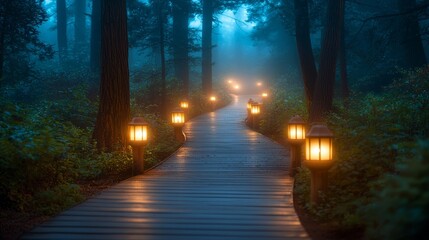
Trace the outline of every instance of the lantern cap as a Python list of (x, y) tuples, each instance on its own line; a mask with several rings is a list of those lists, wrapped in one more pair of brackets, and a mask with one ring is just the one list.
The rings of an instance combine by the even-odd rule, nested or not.
[(143, 117), (133, 117), (131, 121), (130, 123), (129, 121), (129, 125), (146, 125), (148, 124), (144, 119)]
[(332, 138), (334, 135), (330, 129), (323, 123), (314, 123), (311, 127), (309, 131), (306, 135), (306, 137), (328, 137)]
[(296, 115), (290, 119), (288, 123), (291, 124), (306, 124), (306, 123), (302, 117), (298, 115)]

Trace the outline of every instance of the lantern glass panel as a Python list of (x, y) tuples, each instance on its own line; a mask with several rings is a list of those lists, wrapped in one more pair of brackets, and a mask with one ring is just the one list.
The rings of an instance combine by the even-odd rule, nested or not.
[(175, 112), (173, 113), (172, 114), (172, 123), (175, 124), (181, 124), (185, 122), (185, 118), (184, 113), (179, 112)]
[(289, 139), (296, 140), (300, 140), (305, 139), (305, 126), (301, 124), (289, 124), (289, 128), (288, 135)]
[(190, 108), (189, 107), (189, 106), (188, 102), (184, 101), (183, 100), (180, 104), (181, 108), (186, 109)]
[(330, 138), (307, 138), (306, 143), (306, 159), (309, 160), (332, 160), (332, 139)]
[(138, 125), (134, 126), (130, 126), (130, 141), (147, 141), (147, 126), (141, 126)]
[(251, 109), (251, 113), (256, 115), (257, 114), (261, 113), (260, 112), (260, 108), (259, 105), (252, 105)]

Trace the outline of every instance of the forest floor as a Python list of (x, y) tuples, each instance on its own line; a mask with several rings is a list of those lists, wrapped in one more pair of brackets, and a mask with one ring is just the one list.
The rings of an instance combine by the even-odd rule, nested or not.
[[(47, 215), (40, 215), (33, 213), (29, 212), (25, 212), (13, 211), (14, 210), (0, 208), (0, 239), (7, 240), (18, 239), (25, 232), (30, 230), (36, 226), (46, 221), (52, 217)], [(79, 183), (84, 200), (82, 202), (91, 197), (99, 193), (105, 189), (110, 187), (118, 183), (123, 180), (116, 177), (109, 178), (105, 178), (97, 180), (85, 181)]]

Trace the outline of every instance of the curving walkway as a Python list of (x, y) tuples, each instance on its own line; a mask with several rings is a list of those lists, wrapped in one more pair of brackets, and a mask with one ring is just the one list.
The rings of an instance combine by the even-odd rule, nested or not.
[(309, 239), (300, 223), (293, 207), (291, 191), (293, 180), (288, 177), (288, 152), (281, 146), (259, 134), (247, 129), (242, 122), (246, 113), (245, 107), (248, 96), (235, 96), (232, 104), (226, 108), (198, 117), (187, 123), (184, 129), (189, 140), (169, 159), (162, 165), (144, 175), (136, 176), (102, 192), (97, 196), (61, 214), (23, 236), (24, 239), (170, 239), (176, 240), (211, 239)]

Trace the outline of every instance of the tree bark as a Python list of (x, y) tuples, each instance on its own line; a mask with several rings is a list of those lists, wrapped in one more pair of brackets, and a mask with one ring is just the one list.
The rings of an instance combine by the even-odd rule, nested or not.
[(173, 42), (173, 49), (174, 61), (175, 75), (178, 81), (182, 81), (182, 97), (186, 99), (189, 98), (189, 32), (189, 12), (190, 4), (189, 0), (172, 0), (173, 8), (173, 28), (172, 32)]
[(294, 0), (295, 12), (295, 24), (296, 38), (297, 46), (301, 69), (304, 85), (306, 95), (307, 105), (307, 110), (310, 111), (313, 100), (314, 92), (314, 88), (317, 77), (317, 71), (313, 54), (311, 41), (310, 34), (310, 29), (308, 7), (308, 0)]
[(163, 0), (158, 0), (157, 6), (158, 14), (158, 24), (159, 36), (160, 52), (161, 74), (161, 85), (160, 108), (161, 116), (165, 117), (167, 116), (166, 103), (166, 96), (167, 98), (166, 90), (167, 86), (166, 81), (166, 66), (165, 45), (165, 35), (164, 31), (165, 28), (164, 23), (163, 4)]
[(342, 18), (344, 13), (342, 10), (344, 6), (344, 0), (329, 0), (326, 21), (326, 25), (324, 29), (322, 45), (320, 57), (320, 64), (318, 77), (315, 85), (313, 101), (310, 113), (310, 122), (316, 122), (323, 121), (327, 114), (332, 110), (332, 106), (336, 68), (336, 61), (338, 57), (338, 53), (340, 44), (340, 32)]
[(67, 18), (66, 1), (64, 0), (58, 0), (56, 1), (57, 21), (57, 39), (59, 58), (60, 63), (64, 63), (64, 61), (67, 55)]
[(100, 59), (101, 37), (101, 0), (93, 0), (92, 3), (91, 25), (91, 29), (90, 52), (90, 67), (91, 71), (96, 72), (100, 70)]
[(75, 56), (79, 59), (84, 55), (82, 51), (85, 46), (86, 29), (85, 18), (85, 8), (86, 0), (75, 0), (74, 5), (75, 3), (75, 23), (74, 27), (75, 43), (74, 47), (75, 52)]
[(346, 37), (345, 30), (345, 4), (343, 4), (343, 6), (341, 10), (342, 11), (341, 16), (342, 14), (341, 24), (341, 28), (340, 26), (341, 32), (340, 48), (339, 59), (340, 70), (341, 86), (341, 90), (343, 102), (346, 107), (347, 105), (350, 93), (349, 88), (348, 80), (347, 65), (347, 55), (346, 48), (345, 35)]
[(101, 150), (111, 151), (120, 148), (124, 147), (127, 141), (127, 129), (130, 116), (129, 70), (128, 65), (128, 44), (127, 19), (126, 0), (102, 0), (101, 5), (102, 22), (101, 61), (100, 101), (96, 124), (93, 136), (97, 143), (97, 147)]
[[(404, 49), (403, 56), (399, 61), (403, 61), (403, 66), (406, 68), (411, 68), (420, 67), (426, 65), (427, 61), (422, 42), (417, 12), (411, 12), (410, 14), (406, 14), (401, 16), (399, 20), (400, 25), (398, 31), (400, 35), (399, 37), (401, 49)], [(398, 6), (399, 12), (406, 12), (417, 7), (416, 0), (398, 0), (397, 4)]]
[(203, 92), (207, 95), (211, 94), (212, 90), (212, 33), (213, 11), (214, 11), (213, 6), (213, 0), (203, 0), (203, 15), (202, 38), (202, 84)]

